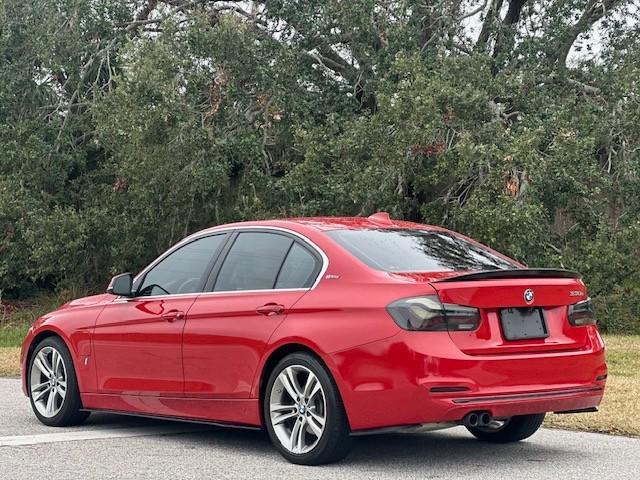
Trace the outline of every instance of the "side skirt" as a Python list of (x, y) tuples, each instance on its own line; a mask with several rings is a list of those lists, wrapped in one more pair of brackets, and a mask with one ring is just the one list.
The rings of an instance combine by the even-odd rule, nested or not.
[(125, 416), (158, 420), (182, 422), (189, 423), (227, 428), (242, 429), (257, 431), (259, 431), (263, 429), (257, 426), (228, 423), (206, 420), (182, 417), (145, 414), (122, 411), (102, 409), (97, 409), (83, 408), (82, 410), (84, 411), (100, 413), (106, 413)]
[(121, 414), (186, 421), (190, 421), (224, 425), (236, 425), (248, 427), (261, 428), (260, 412), (258, 399), (222, 399), (171, 397), (143, 395), (82, 393), (81, 398), (84, 409), (91, 411), (106, 411)]

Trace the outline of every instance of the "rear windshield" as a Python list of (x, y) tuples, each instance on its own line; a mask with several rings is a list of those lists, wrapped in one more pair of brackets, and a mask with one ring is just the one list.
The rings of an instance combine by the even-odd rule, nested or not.
[(494, 254), (489, 250), (447, 232), (400, 229), (371, 229), (367, 230), (337, 230), (325, 232), (333, 239), (355, 256), (370, 267), (387, 272), (410, 272), (455, 271), (510, 269), (519, 268), (519, 266)]

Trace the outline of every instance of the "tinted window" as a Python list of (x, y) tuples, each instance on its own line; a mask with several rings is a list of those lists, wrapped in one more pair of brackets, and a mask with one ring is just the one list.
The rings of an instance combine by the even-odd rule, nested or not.
[(257, 290), (273, 288), (280, 268), (293, 242), (288, 236), (268, 233), (244, 232), (239, 234), (228, 254), (220, 271), (214, 289), (216, 291)]
[(487, 249), (469, 242), (460, 237), (445, 232), (413, 230), (339, 230), (327, 232), (329, 236), (370, 267), (389, 272), (418, 272), (441, 271), (507, 269), (519, 268), (519, 266), (494, 254)]
[(226, 235), (216, 235), (202, 238), (194, 241), (178, 249), (165, 258), (147, 273), (139, 290), (139, 295), (159, 295), (193, 293), (199, 291), (203, 281), (203, 276), (208, 273), (207, 268), (214, 255), (222, 244)]
[(315, 277), (317, 262), (315, 257), (304, 247), (296, 243), (294, 243), (289, 252), (280, 271), (275, 287), (278, 288), (307, 288), (311, 286)]

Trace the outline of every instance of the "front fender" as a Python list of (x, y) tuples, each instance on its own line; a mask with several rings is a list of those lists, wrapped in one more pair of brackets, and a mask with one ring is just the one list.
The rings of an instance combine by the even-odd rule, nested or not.
[(96, 391), (96, 381), (95, 366), (92, 360), (92, 332), (98, 315), (104, 307), (100, 306), (86, 306), (88, 307), (64, 308), (51, 313), (37, 319), (27, 333), (22, 345), (20, 358), (22, 387), (24, 393), (28, 396), (28, 366), (29, 356), (33, 349), (40, 340), (49, 336), (57, 336), (62, 339), (70, 352), (80, 393)]

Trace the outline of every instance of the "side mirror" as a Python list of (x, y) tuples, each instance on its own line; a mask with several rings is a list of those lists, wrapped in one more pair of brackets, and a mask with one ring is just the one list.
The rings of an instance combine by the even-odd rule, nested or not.
[(123, 273), (112, 278), (108, 287), (106, 291), (110, 294), (119, 296), (132, 297), (133, 295), (132, 289), (133, 277), (132, 273)]

